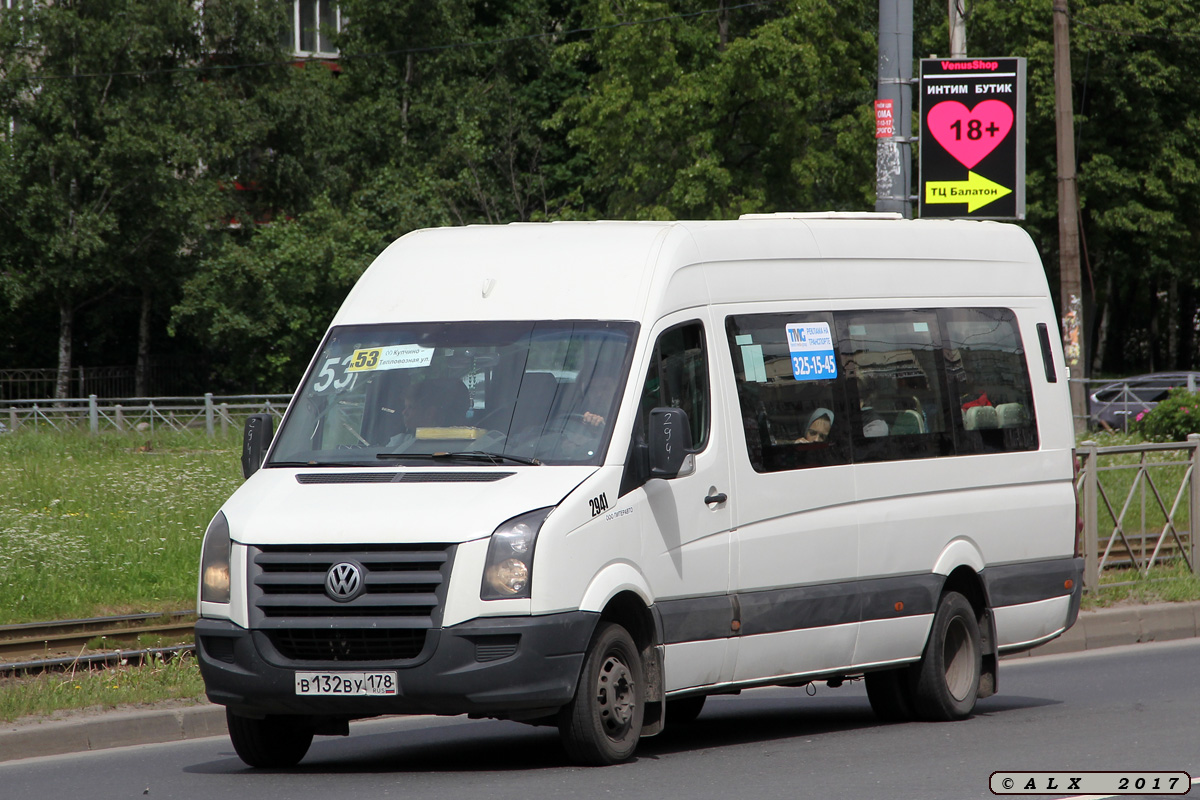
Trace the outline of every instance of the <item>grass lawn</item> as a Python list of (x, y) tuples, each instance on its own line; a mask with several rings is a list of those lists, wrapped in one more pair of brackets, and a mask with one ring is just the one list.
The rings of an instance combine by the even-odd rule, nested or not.
[(194, 608), (200, 543), (206, 526), (220, 505), (241, 482), (238, 437), (210, 439), (202, 433), (121, 434), (116, 432), (95, 435), (84, 433), (21, 433), (0, 436), (0, 624), (138, 612), (179, 610)]
[(159, 661), (148, 665), (79, 670), (0, 679), (0, 724), (32, 717), (41, 718), (68, 711), (75, 712), (154, 704), (172, 700), (193, 703), (205, 702), (203, 683), (193, 657), (185, 656), (166, 663)]

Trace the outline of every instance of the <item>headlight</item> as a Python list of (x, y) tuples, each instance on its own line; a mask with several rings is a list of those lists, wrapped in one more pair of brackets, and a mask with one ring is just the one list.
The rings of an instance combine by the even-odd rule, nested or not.
[(200, 599), (204, 602), (230, 603), (230, 559), (231, 543), (228, 524), (223, 512), (218, 512), (208, 526), (202, 546), (200, 585)]
[(530, 597), (534, 547), (539, 530), (552, 508), (548, 507), (516, 517), (502, 524), (492, 535), (489, 543), (481, 590), (481, 600), (491, 600)]

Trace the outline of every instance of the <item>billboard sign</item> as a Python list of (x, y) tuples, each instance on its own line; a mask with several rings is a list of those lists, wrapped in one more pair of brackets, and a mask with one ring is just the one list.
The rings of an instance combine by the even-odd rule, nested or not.
[(919, 216), (925, 218), (1023, 219), (1025, 215), (1025, 88), (1026, 60), (1020, 58), (955, 59), (921, 59), (920, 86), (921, 125), (919, 154), (920, 166)]

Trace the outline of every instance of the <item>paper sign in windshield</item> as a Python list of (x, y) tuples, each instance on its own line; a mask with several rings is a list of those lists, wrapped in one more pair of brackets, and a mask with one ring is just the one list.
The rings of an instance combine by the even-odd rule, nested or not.
[(425, 348), (415, 344), (408, 344), (375, 348), (367, 348), (356, 350), (351, 356), (346, 372), (359, 372), (414, 368), (430, 366), (434, 348)]
[(837, 364), (833, 346), (833, 340), (828, 323), (820, 322), (811, 323), (788, 323), (786, 328), (794, 379), (801, 381), (833, 379), (837, 377)]

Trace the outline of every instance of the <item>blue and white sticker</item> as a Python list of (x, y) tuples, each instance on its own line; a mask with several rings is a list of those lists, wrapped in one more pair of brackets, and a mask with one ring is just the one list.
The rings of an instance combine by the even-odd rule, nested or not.
[(797, 381), (822, 380), (837, 378), (837, 362), (834, 352), (832, 335), (828, 323), (822, 322), (788, 323), (786, 329), (794, 377)]

